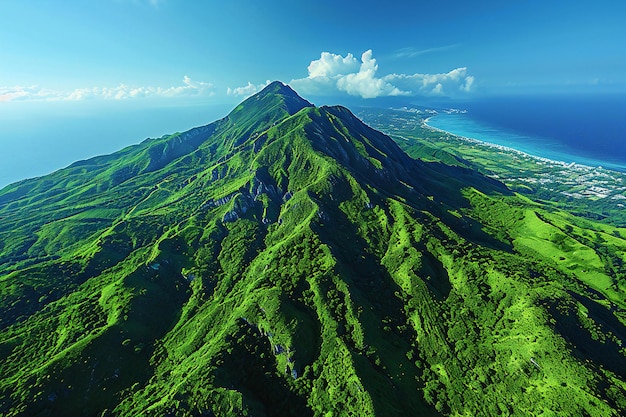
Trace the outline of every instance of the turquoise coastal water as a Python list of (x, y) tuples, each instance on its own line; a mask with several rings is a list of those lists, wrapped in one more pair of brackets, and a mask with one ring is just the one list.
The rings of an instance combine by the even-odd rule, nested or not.
[(620, 170), (626, 170), (626, 166), (613, 162), (605, 161), (574, 154), (571, 149), (555, 140), (550, 138), (540, 138), (502, 130), (486, 123), (474, 120), (468, 114), (447, 114), (443, 113), (432, 117), (428, 120), (427, 125), (434, 128), (459, 136), (478, 140), (487, 143), (502, 146), (516, 150), (535, 156), (568, 163), (573, 162), (586, 165), (603, 167)]
[(573, 162), (586, 165), (602, 167), (626, 172), (626, 119), (623, 115), (626, 110), (626, 100), (623, 95), (609, 97), (580, 97), (529, 99), (502, 99), (466, 104), (467, 113), (440, 113), (430, 118), (427, 125), (456, 135), (510, 148), (536, 156), (569, 163)]

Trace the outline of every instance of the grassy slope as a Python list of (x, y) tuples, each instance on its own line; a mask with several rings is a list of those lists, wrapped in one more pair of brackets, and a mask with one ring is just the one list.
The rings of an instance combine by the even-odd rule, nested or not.
[[(410, 160), (387, 138), (361, 124), (342, 108), (312, 108), (275, 84), (270, 94), (252, 97), (229, 117), (204, 130), (204, 137), (148, 169), (142, 154), (162, 154), (174, 138), (164, 138), (98, 162), (90, 175), (76, 175), (77, 167), (3, 191), (0, 230), (15, 236), (1, 248), (2, 332), (0, 336), (0, 411), (6, 414), (75, 415), (486, 415), (618, 415), (626, 409), (623, 251), (626, 243), (612, 227), (578, 219), (513, 195), (500, 185), (468, 170)], [(128, 166), (141, 168), (129, 178), (89, 194), (107, 173)]]

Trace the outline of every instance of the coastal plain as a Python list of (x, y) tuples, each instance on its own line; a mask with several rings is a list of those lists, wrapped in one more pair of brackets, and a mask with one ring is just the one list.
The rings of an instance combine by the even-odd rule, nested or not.
[[(547, 202), (566, 209), (578, 215), (622, 227), (626, 225), (626, 173), (620, 170), (603, 168), (600, 164), (591, 165), (555, 160), (533, 155), (508, 147), (457, 135), (429, 126), (427, 121), (439, 111), (431, 109), (415, 109), (406, 107), (398, 109), (359, 109), (356, 114), (373, 127), (390, 135), (402, 148), (413, 156), (429, 161), (442, 161), (448, 164), (472, 168), (490, 177), (501, 181), (513, 190), (536, 200)], [(439, 112), (459, 112), (452, 109)]]

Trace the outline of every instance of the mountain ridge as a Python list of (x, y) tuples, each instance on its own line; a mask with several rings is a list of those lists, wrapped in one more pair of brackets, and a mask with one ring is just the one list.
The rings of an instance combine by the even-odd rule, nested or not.
[[(0, 412), (7, 415), (266, 415), (392, 415), (533, 414), (547, 410), (565, 415), (617, 415), (626, 408), (626, 368), (614, 358), (624, 358), (620, 346), (626, 337), (622, 281), (610, 277), (598, 254), (582, 244), (583, 224), (514, 195), (503, 184), (467, 169), (411, 159), (387, 136), (368, 127), (343, 106), (315, 107), (281, 82), (274, 82), (213, 124), (143, 142), (114, 154), (81, 162), (50, 175), (5, 187), (0, 195)], [(584, 255), (565, 266), (529, 246), (529, 240), (538, 248), (568, 245)], [(576, 276), (583, 267), (599, 280), (614, 282), (612, 291)], [(594, 229), (617, 247), (626, 247), (622, 238)], [(534, 230), (548, 221), (552, 226), (549, 236)], [(607, 360), (586, 351), (604, 352)]]

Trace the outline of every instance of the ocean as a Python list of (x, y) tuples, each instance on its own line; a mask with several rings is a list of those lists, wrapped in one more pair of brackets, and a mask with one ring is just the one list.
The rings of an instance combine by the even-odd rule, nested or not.
[(602, 167), (626, 172), (626, 94), (606, 94), (604, 95), (583, 95), (487, 98), (461, 104), (447, 104), (459, 110), (465, 110), (465, 113), (449, 113), (441, 112), (428, 120), (428, 125), (457, 135), (512, 148), (529, 154), (554, 160)]
[[(0, 103), (0, 188), (17, 181), (47, 174), (79, 160), (114, 152), (148, 138), (185, 130), (210, 123), (226, 115), (235, 105), (231, 103), (206, 103), (194, 102), (174, 106), (163, 103), (128, 103), (113, 101), (104, 103), (75, 102), (33, 103)], [(441, 107), (468, 110), (462, 114), (448, 114), (441, 112), (429, 120), (429, 125), (455, 134), (509, 147), (534, 155), (566, 162), (573, 162), (626, 171), (626, 95), (580, 96), (562, 96), (490, 98), (460, 103), (449, 102)]]
[(210, 123), (226, 115), (235, 106), (231, 104), (195, 103), (174, 106), (163, 103), (130, 103), (112, 101), (103, 103), (82, 102), (0, 103), (0, 188), (20, 180), (44, 175), (67, 166), (76, 161), (115, 152), (150, 137), (159, 137)]

